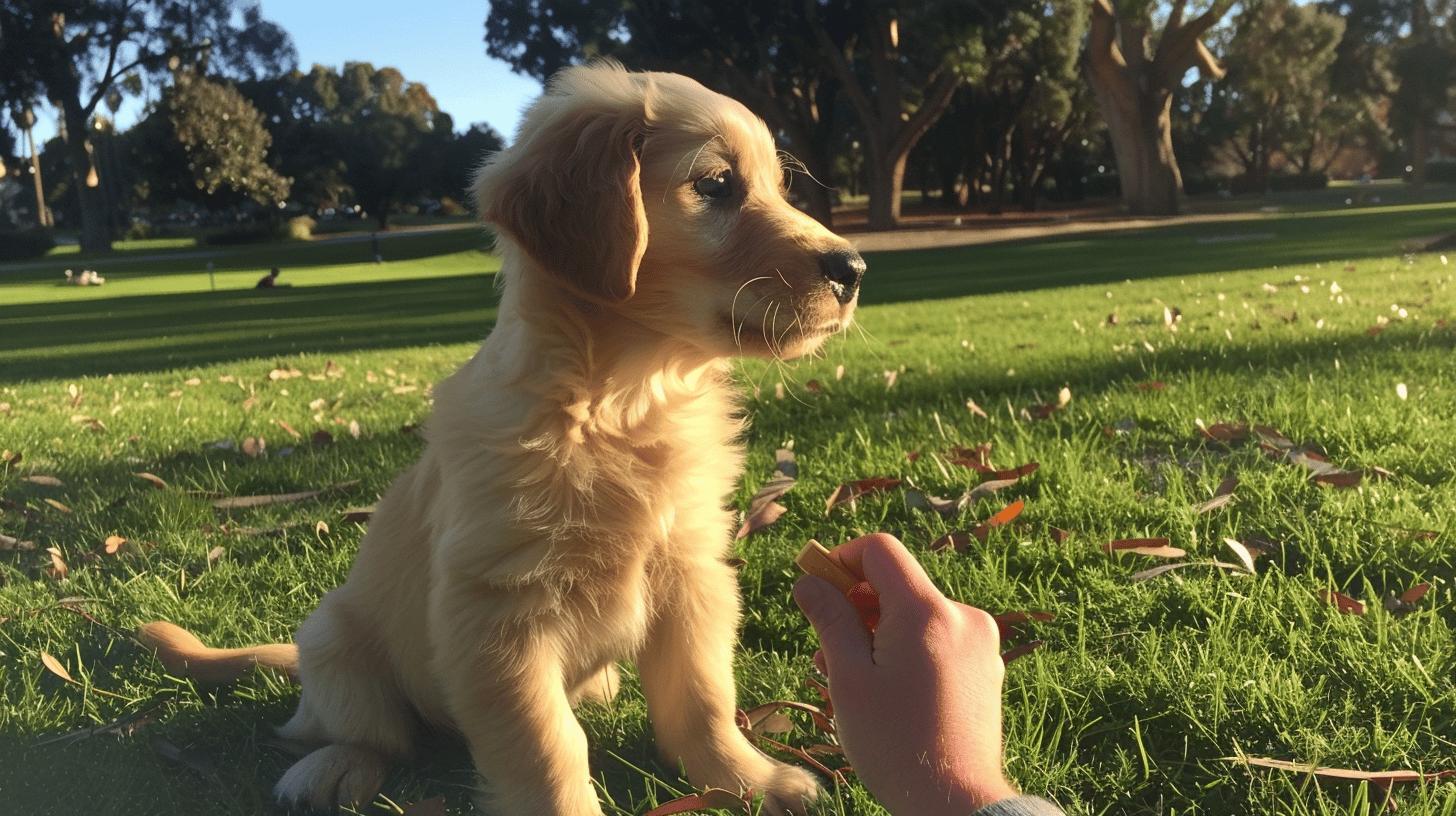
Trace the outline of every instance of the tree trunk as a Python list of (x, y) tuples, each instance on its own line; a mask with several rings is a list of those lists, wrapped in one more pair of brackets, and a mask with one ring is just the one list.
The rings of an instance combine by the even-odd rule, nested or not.
[(1171, 141), (1171, 94), (1164, 92), (1144, 93), (1124, 84), (1113, 85), (1097, 80), (1097, 74), (1093, 73), (1093, 88), (1107, 122), (1116, 160), (1123, 202), (1132, 215), (1176, 215), (1179, 211), (1182, 183)]
[(62, 104), (66, 128), (65, 140), (66, 152), (73, 176), (73, 183), (77, 193), (81, 222), (80, 247), (83, 252), (109, 252), (112, 248), (106, 202), (99, 184), (91, 184), (91, 174), (94, 168), (88, 125), (79, 100), (65, 99)]
[(1429, 151), (1429, 127), (1424, 121), (1418, 121), (1412, 131), (1411, 146), (1412, 153), (1411, 162), (1412, 171), (1410, 181), (1413, 188), (1417, 190), (1423, 189), (1426, 180), (1427, 170), (1427, 159)]
[(907, 152), (897, 155), (872, 155), (869, 168), (869, 198), (868, 225), (871, 230), (893, 230), (898, 224), (901, 212), (901, 201)]

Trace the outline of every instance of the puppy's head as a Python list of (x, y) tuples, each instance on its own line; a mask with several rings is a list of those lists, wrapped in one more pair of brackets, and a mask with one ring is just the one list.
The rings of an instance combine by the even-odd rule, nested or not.
[(850, 322), (865, 264), (851, 246), (785, 201), (785, 174), (768, 128), (742, 105), (678, 74), (630, 73), (609, 63), (565, 70), (553, 79), (545, 95), (528, 110), (513, 145), (493, 158), (478, 174), (475, 191), (481, 216), (532, 260), (530, 274), (548, 275), (552, 286), (712, 355), (747, 354), (789, 358), (808, 353)]

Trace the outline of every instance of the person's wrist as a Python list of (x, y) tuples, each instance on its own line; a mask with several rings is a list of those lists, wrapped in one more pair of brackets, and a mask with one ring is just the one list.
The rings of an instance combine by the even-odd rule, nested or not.
[(970, 816), (985, 807), (995, 803), (1018, 795), (1017, 790), (1003, 777), (997, 776), (991, 779), (970, 780), (960, 783), (951, 791), (947, 801), (947, 808), (940, 812), (947, 816)]

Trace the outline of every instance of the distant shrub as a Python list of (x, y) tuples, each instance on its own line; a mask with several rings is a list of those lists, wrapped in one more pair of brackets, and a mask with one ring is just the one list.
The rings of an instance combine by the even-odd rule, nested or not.
[(144, 221), (134, 220), (128, 226), (123, 234), (123, 240), (140, 240), (152, 238), (155, 234), (152, 225)]
[(50, 231), (42, 228), (33, 228), (24, 230), (8, 230), (0, 231), (0, 261), (28, 260), (42, 257), (57, 245)]
[(1287, 192), (1325, 189), (1329, 183), (1329, 177), (1322, 173), (1279, 173), (1270, 175), (1261, 183), (1245, 174), (1230, 180), (1231, 190), (1237, 194), (1260, 194), (1266, 192)]
[(287, 223), (287, 232), (289, 240), (300, 241), (309, 240), (318, 224), (316, 220), (307, 215), (300, 215), (289, 219)]
[(469, 210), (453, 198), (449, 196), (445, 196), (440, 199), (440, 213), (447, 216), (460, 216), (469, 214)]
[(211, 231), (203, 237), (205, 244), (223, 246), (296, 240), (309, 240), (317, 223), (313, 218), (305, 215), (292, 218), (285, 221), (246, 223)]
[(1426, 167), (1426, 177), (1428, 181), (1442, 183), (1451, 183), (1456, 184), (1456, 160), (1439, 160), (1429, 162)]

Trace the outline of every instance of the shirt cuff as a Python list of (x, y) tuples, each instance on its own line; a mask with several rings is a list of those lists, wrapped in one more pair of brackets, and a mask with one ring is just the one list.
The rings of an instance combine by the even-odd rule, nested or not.
[(1031, 796), (1017, 796), (995, 802), (976, 811), (972, 816), (1064, 816), (1063, 810), (1053, 803), (1043, 798)]

